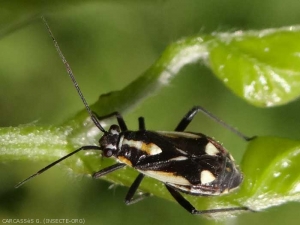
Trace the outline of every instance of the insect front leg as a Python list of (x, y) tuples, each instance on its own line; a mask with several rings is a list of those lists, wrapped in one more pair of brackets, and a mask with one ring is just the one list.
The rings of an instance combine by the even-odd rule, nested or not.
[(128, 130), (127, 127), (127, 126), (122, 116), (119, 112), (114, 112), (104, 116), (101, 116), (97, 115), (94, 111), (93, 113), (97, 118), (97, 119), (101, 121), (102, 120), (107, 119), (112, 117), (116, 117), (121, 130), (123, 132)]
[(195, 106), (188, 112), (180, 122), (175, 129), (175, 131), (184, 131), (193, 119), (195, 115), (199, 112), (201, 112), (205, 115), (209, 117), (223, 126), (227, 129), (238, 135), (240, 137), (247, 141), (251, 140), (256, 137), (249, 137), (245, 135), (236, 129), (229, 125), (202, 107), (200, 106)]
[(215, 209), (205, 210), (198, 210), (188, 201), (177, 191), (171, 187), (170, 187), (167, 185), (165, 185), (167, 189), (175, 200), (185, 209), (192, 214), (206, 214), (222, 212), (236, 211), (245, 210), (250, 210), (246, 207), (242, 207), (226, 208)]
[(116, 164), (115, 164), (111, 166), (105, 168), (95, 173), (94, 173), (92, 177), (96, 179), (107, 174), (119, 169), (123, 168), (126, 164), (118, 163)]

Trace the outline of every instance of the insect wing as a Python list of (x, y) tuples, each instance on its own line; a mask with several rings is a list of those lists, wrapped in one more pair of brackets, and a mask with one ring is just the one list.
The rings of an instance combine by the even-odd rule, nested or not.
[(161, 181), (181, 191), (197, 195), (209, 195), (218, 194), (239, 185), (242, 179), (240, 172), (235, 167), (234, 163), (225, 149), (219, 144), (214, 141), (210, 138), (200, 134), (181, 132), (153, 132), (147, 131), (145, 141), (151, 143), (161, 150), (159, 154), (148, 155), (137, 162), (133, 167), (146, 175)]

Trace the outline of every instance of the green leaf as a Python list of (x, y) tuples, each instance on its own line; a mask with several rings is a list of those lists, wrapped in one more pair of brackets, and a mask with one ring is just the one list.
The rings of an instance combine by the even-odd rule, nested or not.
[(260, 137), (250, 142), (250, 143), (241, 163), (242, 170), (245, 176), (243, 185), (240, 191), (245, 195), (245, 201), (247, 205), (251, 206), (252, 209), (258, 210), (285, 203), (289, 201), (300, 201), (300, 177), (299, 173), (300, 169), (300, 140), (296, 141), (283, 138), (273, 137)]
[(209, 49), (209, 64), (219, 79), (237, 95), (254, 105), (262, 107), (266, 107), (280, 105), (287, 103), (299, 97), (300, 89), (300, 30), (300, 26), (293, 26), (277, 29), (270, 29), (258, 31), (238, 31), (234, 33), (216, 33)]
[(216, 33), (212, 35), (201, 35), (194, 37), (183, 39), (172, 44), (166, 49), (158, 60), (142, 75), (130, 84), (120, 91), (113, 92), (108, 95), (103, 95), (93, 107), (93, 109), (103, 115), (113, 111), (117, 111), (122, 112), (130, 110), (142, 101), (152, 95), (171, 82), (183, 67), (189, 64), (199, 62), (203, 62), (210, 67), (218, 78), (239, 97), (256, 106), (267, 107), (285, 104), (299, 97), (300, 93), (300, 27), (288, 27), (284, 28), (242, 32), (224, 33)]

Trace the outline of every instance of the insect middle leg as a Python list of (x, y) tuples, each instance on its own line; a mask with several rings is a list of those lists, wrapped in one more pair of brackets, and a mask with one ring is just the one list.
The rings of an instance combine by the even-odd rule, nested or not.
[[(151, 195), (148, 193), (144, 193), (139, 196), (135, 198), (134, 197), (135, 194), (137, 190), (145, 175), (140, 173), (135, 180), (132, 185), (131, 185), (125, 198), (125, 204), (128, 205), (133, 204), (137, 202), (142, 200)], [(98, 178), (114, 171), (124, 167), (126, 165), (124, 164), (118, 163), (103, 169), (93, 174), (93, 178)]]
[(150, 193), (144, 193), (140, 195), (135, 198), (134, 197), (135, 194), (137, 190), (145, 175), (140, 173), (135, 180), (132, 185), (131, 185), (125, 198), (125, 203), (126, 205), (130, 205), (138, 202), (150, 196)]
[(227, 124), (223, 121), (202, 107), (200, 106), (195, 106), (188, 112), (180, 122), (175, 129), (175, 131), (184, 131), (193, 119), (195, 115), (199, 112), (201, 112), (212, 119), (217, 122), (223, 126), (227, 129), (233, 132), (245, 140), (248, 141), (254, 138), (255, 137), (249, 137), (245, 135), (236, 129), (231, 126)]
[[(133, 204), (137, 202), (142, 200), (151, 195), (148, 193), (144, 193), (139, 196), (135, 198), (134, 197), (135, 194), (137, 190), (145, 175), (140, 173), (137, 177), (133, 183), (130, 187), (128, 192), (125, 198), (125, 204), (128, 205)], [(118, 163), (103, 169), (93, 174), (93, 178), (97, 179), (98, 178), (114, 171), (124, 167), (125, 165), (126, 164)]]

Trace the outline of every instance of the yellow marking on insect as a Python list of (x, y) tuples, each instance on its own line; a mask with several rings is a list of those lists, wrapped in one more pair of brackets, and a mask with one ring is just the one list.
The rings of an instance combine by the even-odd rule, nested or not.
[(152, 143), (146, 144), (147, 143), (142, 143), (141, 150), (145, 152), (149, 155), (153, 155), (160, 154), (162, 152), (161, 148), (160, 148), (156, 145)]
[(223, 190), (225, 191), (221, 192), (225, 194), (229, 193), (229, 189), (227, 188)]
[(146, 153), (149, 155), (153, 155), (160, 154), (162, 152), (161, 148), (160, 148), (156, 145), (152, 143), (148, 143), (148, 144), (141, 141), (130, 140), (124, 139), (122, 143), (124, 145), (128, 145), (129, 147), (133, 147)]
[(127, 157), (122, 156), (118, 156), (118, 159), (119, 161), (124, 163), (130, 166), (132, 166), (132, 165), (131, 161), (126, 158)]

